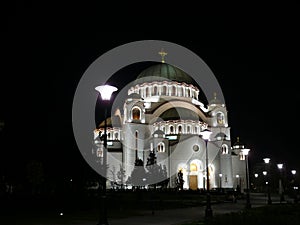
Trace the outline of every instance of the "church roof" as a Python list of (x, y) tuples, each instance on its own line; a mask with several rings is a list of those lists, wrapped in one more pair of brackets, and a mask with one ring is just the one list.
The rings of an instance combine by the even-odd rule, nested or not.
[(139, 94), (135, 93), (131, 93), (128, 97), (128, 98), (137, 99), (141, 99), (141, 96)]
[(215, 137), (217, 140), (223, 140), (227, 138), (227, 135), (222, 132), (220, 132), (216, 134)]
[(165, 133), (161, 130), (156, 130), (153, 134), (153, 136), (157, 135), (161, 137), (165, 135)]
[(172, 120), (187, 120), (202, 121), (202, 120), (199, 115), (195, 112), (189, 109), (178, 107), (174, 108), (169, 109), (162, 113), (159, 117), (165, 121)]
[(237, 137), (237, 141), (233, 144), (233, 149), (243, 149), (244, 148), (244, 144), (241, 142), (240, 143), (239, 137)]
[(165, 63), (159, 63), (159, 64), (151, 66), (146, 69), (140, 73), (134, 83), (134, 85), (139, 84), (156, 81), (175, 81), (181, 83), (191, 84), (197, 87), (198, 87), (197, 83), (194, 80), (194, 79), (182, 70), (172, 65)]
[[(113, 117), (109, 117), (106, 119), (107, 127), (121, 127), (122, 125), (120, 119), (120, 117), (118, 116), (111, 116)], [(99, 126), (99, 128), (104, 128), (105, 124), (105, 120), (101, 122)]]

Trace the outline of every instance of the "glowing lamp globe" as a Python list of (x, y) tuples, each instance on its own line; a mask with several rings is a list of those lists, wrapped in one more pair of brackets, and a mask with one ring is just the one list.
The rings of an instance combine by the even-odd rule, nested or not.
[(278, 169), (282, 169), (283, 168), (283, 164), (277, 164)]
[(212, 133), (210, 130), (206, 129), (200, 132), (200, 134), (201, 134), (203, 139), (205, 140), (209, 140), (210, 136)]
[(108, 85), (100, 85), (95, 88), (95, 90), (99, 92), (103, 101), (109, 101), (111, 97), (112, 93), (118, 90), (116, 87)]
[(266, 176), (267, 175), (267, 171), (263, 171), (263, 175)]
[(265, 158), (263, 159), (266, 164), (268, 164), (270, 162), (270, 158)]
[(243, 155), (247, 156), (250, 150), (251, 149), (245, 149), (247, 148), (241, 150)]

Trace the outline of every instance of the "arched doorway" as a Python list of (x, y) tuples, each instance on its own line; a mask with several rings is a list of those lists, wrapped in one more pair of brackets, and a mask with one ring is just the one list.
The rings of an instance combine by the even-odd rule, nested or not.
[(190, 161), (189, 166), (189, 189), (194, 190), (195, 190), (199, 189), (204, 188), (203, 183), (203, 164), (200, 160), (196, 159)]

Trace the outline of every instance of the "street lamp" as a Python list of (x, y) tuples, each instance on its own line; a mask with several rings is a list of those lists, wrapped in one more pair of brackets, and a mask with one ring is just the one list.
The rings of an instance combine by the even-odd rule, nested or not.
[(239, 177), (240, 177), (237, 173), (236, 177), (237, 187), (236, 185), (237, 188), (236, 189), (239, 195), (241, 192), (241, 186), (240, 182), (241, 184)]
[(283, 165), (284, 164), (281, 163), (277, 164), (277, 166), (280, 172), (279, 185), (279, 191), (280, 199), (280, 203), (284, 201), (285, 200), (284, 197), (284, 192), (282, 182), (282, 173)]
[(101, 96), (102, 99), (105, 112), (104, 115), (104, 134), (103, 155), (103, 163), (102, 167), (103, 171), (102, 170), (103, 182), (103, 192), (101, 197), (102, 199), (102, 205), (101, 207), (99, 221), (97, 225), (108, 225), (107, 216), (106, 195), (106, 187), (107, 163), (107, 106), (111, 98), (112, 93), (118, 90), (116, 87), (105, 84), (106, 85), (101, 85), (96, 87), (95, 90), (99, 92)]
[(210, 192), (209, 181), (209, 175), (208, 158), (208, 151), (207, 144), (209, 139), (212, 132), (210, 130), (206, 129), (201, 132), (200, 133), (205, 141), (205, 145), (206, 159), (206, 181), (207, 197), (205, 213), (205, 218), (208, 219), (212, 217), (213, 215), (212, 209), (211, 206)]
[(293, 187), (294, 199), (294, 203), (298, 203), (297, 192), (298, 188), (299, 187), (295, 186), (295, 180), (296, 170), (291, 170), (291, 172), (293, 176), (293, 180), (292, 184), (293, 182)]
[(267, 171), (264, 171), (262, 172), (265, 177), (267, 175)]
[(249, 173), (248, 160), (248, 156), (250, 149), (248, 149), (244, 148), (243, 150), (242, 148), (242, 153), (245, 157), (246, 167), (246, 184), (247, 188), (246, 193), (246, 208), (251, 208), (250, 199), (250, 195), (249, 180)]
[(221, 172), (219, 175), (219, 184), (220, 190), (222, 193), (222, 176), (223, 176)]
[[(268, 187), (267, 185), (268, 199), (268, 204), (272, 204), (271, 196), (270, 191), (270, 184), (269, 180), (270, 181), (269, 177), (271, 176), (269, 175), (267, 179), (267, 183)], [(264, 160), (263, 158), (264, 162), (267, 166), (267, 171), (263, 171), (266, 172), (266, 176), (268, 172), (270, 175), (269, 163), (270, 163), (270, 158), (264, 158)]]

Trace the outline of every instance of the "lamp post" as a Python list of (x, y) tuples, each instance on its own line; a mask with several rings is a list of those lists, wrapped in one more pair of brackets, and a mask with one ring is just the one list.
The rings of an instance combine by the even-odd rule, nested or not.
[(246, 188), (247, 186), (246, 193), (246, 208), (251, 208), (250, 197), (249, 179), (249, 171), (248, 160), (248, 156), (250, 149), (248, 149), (244, 148), (243, 150), (242, 148), (242, 153), (245, 157), (246, 171)]
[(298, 199), (297, 194), (298, 187), (296, 185), (295, 187), (296, 179), (295, 181), (296, 170), (291, 170), (291, 172), (293, 176), (293, 182), (291, 183), (295, 184), (293, 186), (294, 199), (294, 203), (298, 203)]
[(222, 192), (222, 176), (223, 176), (221, 172), (219, 175), (219, 184), (220, 192)]
[[(267, 203), (270, 204), (272, 204), (271, 196), (270, 191), (270, 178), (269, 180), (270, 175), (268, 175), (267, 180), (267, 185), (268, 199)], [(264, 160), (263, 158), (264, 162), (267, 166), (267, 171), (266, 175), (269, 174), (270, 174), (270, 167), (269, 169), (270, 158), (264, 158)]]
[(212, 217), (213, 216), (213, 212), (211, 206), (210, 192), (209, 175), (208, 157), (208, 149), (207, 144), (209, 139), (212, 132), (210, 130), (206, 129), (201, 132), (200, 133), (205, 141), (205, 145), (206, 159), (206, 193), (207, 197), (205, 213), (205, 218), (208, 219)]
[(239, 177), (240, 177), (237, 173), (236, 178), (237, 185), (236, 186), (237, 188), (236, 189), (238, 194), (241, 194), (241, 188), (240, 181)]
[(282, 182), (282, 173), (283, 165), (284, 164), (280, 163), (278, 164), (277, 165), (277, 166), (280, 172), (279, 183), (279, 187), (280, 203), (281, 203), (285, 200), (284, 197), (284, 192)]
[(101, 96), (103, 103), (105, 112), (104, 115), (104, 133), (103, 154), (103, 162), (102, 169), (103, 185), (103, 189), (101, 197), (102, 201), (101, 200), (102, 204), (100, 208), (99, 223), (98, 221), (97, 225), (108, 225), (107, 216), (106, 195), (106, 185), (107, 165), (107, 105), (109, 102), (111, 98), (112, 93), (118, 90), (116, 87), (108, 85), (102, 85), (96, 87), (95, 90), (99, 92)]

